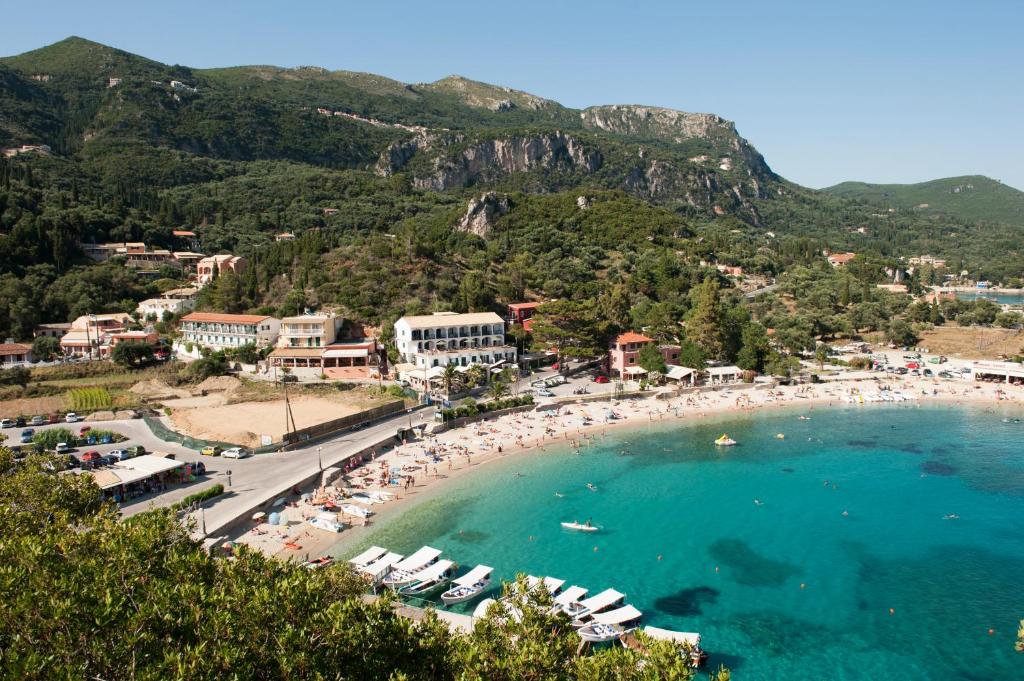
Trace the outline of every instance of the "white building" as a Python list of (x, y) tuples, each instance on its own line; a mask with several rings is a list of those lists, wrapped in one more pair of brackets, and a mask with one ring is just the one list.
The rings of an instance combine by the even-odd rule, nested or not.
[(145, 320), (153, 316), (158, 322), (163, 319), (164, 312), (168, 312), (171, 314), (179, 314), (194, 308), (194, 300), (167, 298), (155, 298), (145, 300), (139, 303), (137, 311), (141, 319)]
[[(200, 356), (199, 347), (207, 347), (214, 351), (223, 349), (240, 347), (251, 343), (260, 348), (274, 344), (278, 336), (280, 325), (280, 320), (264, 315), (251, 315), (193, 312), (182, 318), (181, 330), (182, 336), (175, 344), (175, 350), (180, 354), (195, 357)], [(193, 352), (188, 352), (188, 344), (193, 345)]]
[(464, 367), (474, 364), (491, 365), (504, 362), (515, 364), (517, 357), (516, 346), (505, 344), (505, 321), (493, 312), (460, 314), (445, 312), (429, 315), (401, 317), (394, 325), (396, 343), (402, 362), (411, 364), (417, 369), (425, 369), (453, 364)]

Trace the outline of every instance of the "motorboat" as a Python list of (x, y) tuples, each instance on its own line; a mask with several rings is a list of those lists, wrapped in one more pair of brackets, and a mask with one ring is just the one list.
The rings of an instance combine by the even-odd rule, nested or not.
[[(562, 610), (571, 618), (575, 620), (585, 620), (594, 614), (624, 601), (625, 595), (613, 589), (609, 588), (590, 598), (579, 601), (571, 601), (563, 606)], [(579, 627), (587, 622), (581, 621)]]
[[(680, 654), (688, 657), (692, 667), (699, 667), (708, 657), (701, 647), (701, 638), (700, 633), (680, 632), (648, 626), (644, 626), (640, 631), (652, 639), (671, 642), (680, 647)], [(638, 642), (631, 632), (619, 638), (623, 646), (646, 653), (646, 649)]]
[(713, 442), (717, 446), (733, 446), (738, 443), (727, 435), (727, 434), (723, 434)]
[(309, 560), (303, 563), (302, 566), (308, 569), (313, 570), (333, 565), (334, 559), (329, 556), (322, 556), (322, 557)]
[(594, 614), (592, 621), (576, 631), (582, 640), (591, 643), (599, 643), (610, 642), (635, 629), (639, 623), (642, 613), (630, 604), (608, 612)]
[(337, 515), (333, 513), (321, 513), (307, 521), (309, 525), (318, 529), (337, 533), (342, 531), (345, 526), (337, 519)]
[(422, 598), (426, 598), (443, 589), (451, 580), (451, 574), (455, 562), (448, 560), (439, 560), (415, 574), (415, 581), (398, 589), (399, 595)]
[(545, 577), (541, 579), (531, 575), (528, 575), (526, 580), (528, 589), (531, 592), (536, 590), (542, 583), (550, 595), (554, 595), (560, 592), (561, 588), (564, 584), (566, 580), (550, 577)]
[(352, 565), (354, 569), (359, 570), (376, 561), (388, 553), (387, 549), (377, 546), (373, 546), (347, 561)]
[(403, 560), (403, 555), (393, 552), (389, 552), (380, 558), (358, 569), (360, 573), (366, 577), (372, 584), (376, 585), (392, 571), (394, 565)]
[(589, 520), (584, 523), (574, 522), (561, 522), (561, 526), (566, 529), (591, 533), (596, 532), (601, 528), (590, 524)]
[(340, 511), (345, 514), (366, 519), (374, 513), (369, 509), (358, 506), (354, 504), (344, 504), (339, 507)]
[(424, 546), (409, 557), (393, 565), (392, 570), (383, 580), (384, 585), (396, 590), (403, 586), (418, 581), (417, 573), (436, 562), (442, 551), (428, 546)]
[(483, 565), (478, 565), (464, 575), (452, 580), (453, 587), (441, 595), (441, 600), (446, 606), (471, 600), (484, 592), (490, 585), (493, 568)]

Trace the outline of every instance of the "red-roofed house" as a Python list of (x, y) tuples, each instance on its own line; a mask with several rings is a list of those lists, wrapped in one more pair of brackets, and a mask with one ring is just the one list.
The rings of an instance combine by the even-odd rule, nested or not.
[[(645, 346), (657, 342), (653, 339), (635, 332), (626, 332), (618, 336), (613, 342), (609, 352), (609, 370), (613, 375), (626, 376), (644, 373), (639, 364), (638, 358), (640, 350)], [(673, 365), (678, 363), (681, 347), (670, 345), (659, 346), (666, 364)]]
[[(265, 347), (274, 343), (277, 339), (280, 327), (280, 320), (264, 315), (225, 314), (204, 312), (193, 312), (181, 318), (182, 337), (175, 344), (175, 351), (186, 356), (200, 357), (199, 347), (207, 347), (215, 351), (227, 348), (235, 348), (252, 343), (259, 347)], [(192, 352), (188, 351), (188, 345), (192, 345)]]
[(851, 252), (847, 252), (845, 253), (838, 253), (832, 254), (827, 257), (829, 263), (834, 267), (841, 267), (846, 265), (856, 257), (856, 254)]
[(26, 344), (16, 343), (0, 343), (0, 365), (7, 365), (32, 362), (32, 347)]
[(510, 325), (519, 324), (527, 331), (531, 331), (531, 320), (536, 311), (543, 303), (539, 302), (525, 302), (521, 303), (508, 304), (508, 321)]

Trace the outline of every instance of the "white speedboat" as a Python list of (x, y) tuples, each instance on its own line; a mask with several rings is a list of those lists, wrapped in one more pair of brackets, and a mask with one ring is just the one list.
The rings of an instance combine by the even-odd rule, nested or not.
[[(604, 610), (623, 601), (625, 595), (613, 589), (607, 589), (592, 597), (581, 601), (573, 601), (566, 604), (562, 609), (568, 616), (574, 620), (574, 626), (577, 626), (576, 621), (588, 619), (593, 614)], [(581, 621), (578, 626), (583, 626), (587, 621)]]
[(639, 623), (643, 614), (630, 604), (609, 612), (594, 614), (591, 622), (576, 631), (584, 641), (592, 643), (600, 643), (612, 641), (629, 632), (633, 631)]
[(737, 444), (737, 442), (726, 434), (723, 434), (713, 442), (717, 446), (733, 446)]
[(452, 570), (454, 566), (453, 560), (439, 560), (415, 574), (415, 581), (398, 589), (399, 595), (426, 598), (441, 590), (450, 582)]
[(387, 549), (378, 546), (374, 546), (347, 561), (355, 568), (353, 569), (359, 570), (376, 561), (388, 553)]
[(384, 585), (396, 590), (403, 586), (413, 583), (419, 579), (415, 574), (438, 561), (441, 551), (428, 546), (424, 546), (409, 557), (393, 565), (392, 570), (383, 580)]
[(344, 504), (339, 507), (341, 512), (345, 514), (362, 518), (367, 518), (373, 514), (373, 511), (353, 504)]
[(554, 598), (552, 612), (556, 612), (562, 610), (564, 606), (582, 599), (589, 591), (585, 588), (573, 585), (561, 592)]
[(493, 568), (483, 565), (478, 565), (466, 574), (451, 581), (454, 586), (440, 596), (442, 601), (446, 606), (471, 600), (484, 592), (491, 583), (491, 576)]
[(597, 532), (600, 528), (591, 524), (588, 520), (586, 523), (572, 522), (561, 522), (561, 526), (567, 529), (584, 532)]

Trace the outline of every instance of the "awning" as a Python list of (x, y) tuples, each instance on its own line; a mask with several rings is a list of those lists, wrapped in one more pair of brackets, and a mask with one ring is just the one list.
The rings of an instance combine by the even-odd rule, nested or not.
[(440, 560), (419, 571), (414, 572), (415, 579), (419, 581), (430, 581), (440, 577), (454, 565), (453, 561), (449, 560)]
[(149, 455), (148, 454), (122, 461), (117, 462), (113, 465), (120, 476), (123, 471), (133, 471), (143, 474), (143, 477), (160, 473), (174, 469), (183, 467), (184, 463), (179, 461), (159, 456)]
[(360, 568), (362, 572), (375, 578), (379, 578), (391, 570), (393, 566), (402, 560), (403, 555), (391, 552), (381, 558), (370, 564)]
[(468, 573), (454, 580), (453, 583), (462, 586), (470, 586), (488, 577), (493, 572), (493, 568), (483, 565), (477, 565)]
[(444, 367), (439, 366), (435, 367), (431, 367), (426, 371), (426, 375), (428, 379), (439, 378), (444, 374)]
[(644, 633), (656, 640), (663, 640), (688, 644), (693, 647), (699, 647), (701, 639), (700, 633), (680, 632), (648, 626), (643, 629)]
[(606, 590), (588, 599), (578, 602), (582, 607), (592, 612), (596, 612), (604, 609), (623, 599), (625, 595), (613, 589), (606, 589)]
[(428, 546), (424, 546), (409, 557), (393, 566), (395, 570), (414, 571), (421, 569), (435, 559), (441, 554), (440, 550)]
[(359, 349), (329, 349), (324, 351), (322, 356), (325, 358), (347, 358), (366, 357), (370, 354), (369, 349), (365, 348)]
[(549, 593), (553, 594), (558, 591), (565, 582), (565, 580), (549, 577), (545, 577), (541, 580), (533, 576), (528, 576), (527, 579), (528, 588), (532, 590), (537, 587), (542, 580)]
[(687, 367), (677, 366), (669, 366), (666, 375), (667, 378), (673, 380), (682, 380), (696, 373), (696, 370)]
[(642, 617), (642, 613), (634, 607), (630, 605), (625, 606), (606, 613), (597, 613), (593, 615), (593, 619), (600, 624), (611, 625), (619, 624), (636, 620)]
[(588, 593), (588, 589), (574, 585), (560, 593), (554, 600), (554, 605), (566, 605), (579, 600)]
[(286, 348), (277, 348), (270, 353), (269, 357), (276, 358), (320, 358), (324, 353), (323, 348)]
[(350, 559), (348, 562), (355, 566), (363, 566), (379, 559), (389, 552), (384, 548), (375, 546)]
[(647, 373), (647, 371), (641, 367), (626, 367), (622, 372), (628, 375), (642, 375)]

